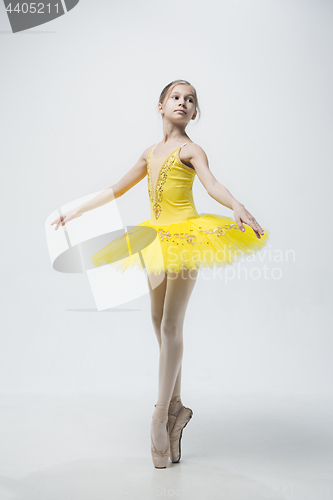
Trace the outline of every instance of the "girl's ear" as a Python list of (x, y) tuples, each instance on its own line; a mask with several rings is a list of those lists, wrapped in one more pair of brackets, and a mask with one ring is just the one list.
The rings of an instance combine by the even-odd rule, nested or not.
[(197, 114), (197, 108), (193, 114), (191, 119), (194, 120), (196, 118)]
[(163, 119), (164, 114), (162, 104), (160, 103), (158, 103), (158, 110), (162, 117)]

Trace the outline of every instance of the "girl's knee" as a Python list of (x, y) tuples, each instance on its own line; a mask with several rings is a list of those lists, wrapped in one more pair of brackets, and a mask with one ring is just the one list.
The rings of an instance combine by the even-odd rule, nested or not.
[(151, 314), (151, 318), (153, 326), (155, 330), (159, 330), (161, 329), (162, 317), (159, 313), (156, 313), (152, 312)]
[(172, 318), (168, 319), (169, 318), (163, 318), (161, 325), (161, 334), (163, 338), (175, 340), (182, 341), (183, 333), (182, 324), (180, 324), (179, 320), (178, 322), (176, 321)]

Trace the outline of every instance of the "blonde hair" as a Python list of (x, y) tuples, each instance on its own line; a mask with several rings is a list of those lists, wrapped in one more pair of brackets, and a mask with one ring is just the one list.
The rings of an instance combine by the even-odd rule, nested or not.
[(178, 79), (171, 82), (167, 85), (164, 88), (161, 93), (159, 97), (159, 103), (163, 104), (166, 98), (174, 87), (177, 85), (181, 84), (185, 84), (189, 85), (192, 89), (194, 95), (195, 107), (198, 112), (199, 116), (200, 119), (201, 115), (201, 109), (200, 111), (197, 95), (196, 89), (194, 88), (192, 84), (185, 80)]

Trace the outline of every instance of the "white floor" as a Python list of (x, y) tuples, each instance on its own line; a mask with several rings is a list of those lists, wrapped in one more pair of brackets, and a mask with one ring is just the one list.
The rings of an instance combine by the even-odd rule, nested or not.
[(0, 410), (1, 461), (0, 482), (0, 500), (94, 500), (166, 498), (195, 499), (301, 499), (333, 499), (333, 398), (329, 395), (301, 394), (287, 395), (283, 394), (242, 395), (221, 394), (217, 397), (191, 394), (182, 402), (193, 409), (193, 417), (183, 433), (182, 446), (182, 461), (178, 464), (169, 463), (167, 469), (155, 470), (150, 457), (150, 422), (154, 402), (151, 396), (137, 394), (131, 400), (108, 394), (43, 395), (39, 394), (2, 394)]

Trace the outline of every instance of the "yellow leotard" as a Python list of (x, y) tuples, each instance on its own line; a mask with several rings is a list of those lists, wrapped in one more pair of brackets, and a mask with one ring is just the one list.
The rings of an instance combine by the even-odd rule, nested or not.
[(196, 173), (194, 169), (184, 164), (180, 159), (179, 152), (184, 145), (178, 147), (170, 154), (156, 157), (152, 154), (155, 147), (150, 151), (147, 160), (148, 191), (150, 202), (151, 218), (139, 224), (116, 239), (90, 257), (93, 264), (99, 266), (106, 264), (113, 265), (123, 273), (128, 267), (134, 267), (158, 274), (164, 271), (179, 271), (186, 268), (195, 269), (202, 267), (224, 266), (232, 263), (241, 257), (258, 252), (267, 242), (270, 232), (264, 228), (264, 233), (259, 240), (251, 227), (245, 225), (245, 232), (241, 231), (233, 219), (226, 216), (204, 213), (198, 214), (194, 204), (192, 188)]

